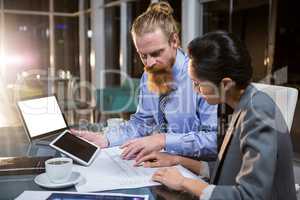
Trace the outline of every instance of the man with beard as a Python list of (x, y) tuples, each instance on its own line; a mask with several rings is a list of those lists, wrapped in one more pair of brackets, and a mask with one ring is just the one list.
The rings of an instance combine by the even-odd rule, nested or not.
[(144, 65), (145, 72), (141, 79), (139, 99), (138, 107), (136, 113), (132, 115), (129, 121), (115, 129), (110, 129), (104, 134), (99, 134), (86, 131), (78, 131), (72, 130), (74, 134), (84, 138), (97, 144), (102, 148), (120, 145), (124, 150), (121, 156), (125, 159), (130, 159), (134, 158), (137, 162), (144, 156), (154, 151), (159, 151), (163, 149), (171, 153), (205, 159), (215, 158), (217, 151), (217, 107), (208, 105), (204, 99), (193, 92), (193, 85), (187, 74), (188, 58), (180, 48), (177, 24), (172, 15), (173, 10), (168, 3), (163, 1), (158, 3), (152, 3), (147, 10), (134, 21), (131, 32), (136, 49)]

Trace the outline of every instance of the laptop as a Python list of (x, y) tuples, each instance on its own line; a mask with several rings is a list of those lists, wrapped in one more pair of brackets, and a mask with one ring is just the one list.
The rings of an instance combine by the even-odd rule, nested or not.
[(69, 128), (66, 120), (59, 106), (57, 98), (54, 94), (53, 96), (39, 97), (35, 97), (30, 99), (26, 99), (18, 101), (17, 104), (18, 110), (21, 117), (24, 128), (28, 137), (30, 141), (37, 139), (45, 138), (50, 136), (54, 136), (57, 134), (61, 133)]
[(51, 136), (55, 136), (55, 138), (51, 137), (51, 141), (44, 141), (46, 146), (47, 145), (78, 162), (78, 163), (86, 166), (90, 165), (95, 158), (100, 149), (98, 146), (82, 138), (77, 137), (70, 133), (68, 125), (62, 112), (59, 106), (57, 99), (55, 95), (51, 96), (41, 97), (18, 101), (17, 106), (22, 119), (23, 124), (28, 137), (30, 141), (39, 138), (43, 138)]

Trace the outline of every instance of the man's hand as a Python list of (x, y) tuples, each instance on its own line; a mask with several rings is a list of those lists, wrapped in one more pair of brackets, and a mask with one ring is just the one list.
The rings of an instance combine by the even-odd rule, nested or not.
[(176, 168), (172, 167), (173, 168), (166, 168), (160, 169), (154, 173), (153, 177), (152, 175), (152, 180), (163, 184), (170, 188), (178, 191), (182, 191), (184, 190), (183, 185), (185, 179)]
[(72, 129), (71, 128), (71, 133), (78, 137), (80, 137), (85, 139), (97, 145), (101, 148), (107, 148), (108, 146), (108, 141), (106, 137), (101, 133), (97, 133), (88, 131), (83, 131)]
[(180, 161), (180, 157), (176, 155), (172, 155), (167, 153), (159, 152), (153, 152), (148, 155), (145, 156), (138, 160), (136, 160), (136, 162), (135, 166), (139, 166), (142, 162), (144, 167), (169, 167), (171, 166), (178, 165)]
[(154, 151), (159, 151), (165, 147), (165, 135), (163, 134), (156, 134), (154, 135), (145, 137), (131, 140), (127, 142), (121, 146), (121, 149), (125, 149), (124, 150), (120, 156), (124, 159), (131, 159), (136, 156), (136, 160), (140, 159), (146, 155)]

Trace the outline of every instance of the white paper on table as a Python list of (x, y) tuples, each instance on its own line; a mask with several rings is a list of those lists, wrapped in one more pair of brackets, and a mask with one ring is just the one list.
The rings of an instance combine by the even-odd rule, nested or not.
[(24, 191), (23, 193), (18, 196), (15, 200), (45, 200), (53, 193), (61, 193), (78, 194), (87, 194), (100, 195), (98, 196), (105, 195), (121, 196), (134, 197), (141, 197), (147, 200), (149, 199), (149, 195), (136, 195), (130, 194), (112, 193), (99, 193), (101, 194), (93, 193), (85, 193), (71, 192), (53, 191)]
[[(154, 168), (134, 167), (134, 160), (122, 160), (120, 156), (122, 150), (118, 147), (114, 147), (101, 150), (101, 151), (95, 159), (93, 163), (88, 167), (81, 166), (77, 165), (74, 166), (74, 171), (80, 172), (84, 178), (76, 185), (77, 192), (90, 192), (110, 190), (119, 189), (124, 189), (145, 187), (149, 186), (160, 185), (160, 184), (151, 180), (151, 178), (154, 173), (159, 168)], [(181, 166), (176, 166), (182, 174), (183, 176), (191, 178), (198, 179), (196, 175)]]

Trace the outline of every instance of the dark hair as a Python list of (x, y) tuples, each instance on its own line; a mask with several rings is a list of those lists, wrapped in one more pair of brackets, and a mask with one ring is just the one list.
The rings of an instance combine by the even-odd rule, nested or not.
[(251, 64), (251, 58), (248, 51), (243, 43), (236, 37), (233, 34), (221, 31), (217, 31), (208, 33), (201, 37), (198, 37), (194, 39), (189, 43), (188, 48), (190, 58), (191, 58), (193, 70), (198, 78), (213, 82), (218, 85), (224, 77), (228, 77), (235, 81), (237, 86), (244, 88), (250, 83), (252, 77), (253, 71)]

